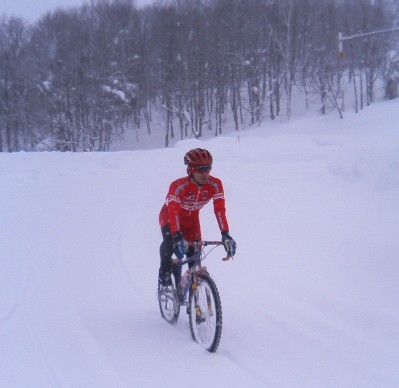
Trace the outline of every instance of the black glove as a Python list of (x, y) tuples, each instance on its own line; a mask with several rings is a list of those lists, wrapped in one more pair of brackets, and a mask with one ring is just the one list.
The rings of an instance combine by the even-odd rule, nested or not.
[(175, 232), (173, 236), (173, 249), (175, 254), (178, 259), (183, 259), (187, 249), (187, 243), (183, 238), (181, 232)]
[(230, 236), (228, 231), (222, 231), (222, 241), (224, 245), (226, 252), (232, 257), (235, 255), (236, 251), (236, 243), (234, 239)]

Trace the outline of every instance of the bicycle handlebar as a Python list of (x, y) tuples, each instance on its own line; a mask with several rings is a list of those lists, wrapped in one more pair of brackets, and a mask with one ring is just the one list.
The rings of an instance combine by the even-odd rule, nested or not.
[[(225, 243), (221, 241), (203, 241), (199, 243), (201, 243), (204, 245), (202, 246), (214, 245), (216, 246), (225, 245)], [(225, 257), (221, 260), (226, 261), (227, 261), (234, 256), (229, 253), (227, 253), (226, 257)]]
[[(218, 240), (211, 241), (206, 240), (202, 241), (199, 241), (189, 242), (188, 245), (194, 245), (195, 250), (199, 250), (203, 247), (208, 246), (218, 246), (223, 245), (225, 244), (221, 241), (216, 241)], [(188, 257), (190, 258), (185, 257), (183, 260), (175, 259), (182, 265), (186, 264), (196, 259), (195, 258), (194, 256)], [(227, 261), (234, 256), (230, 255), (232, 254), (227, 253), (226, 257), (222, 258), (223, 261)], [(204, 259), (207, 256), (205, 255)]]
[(213, 245), (217, 246), (222, 245), (223, 245), (223, 242), (219, 241), (200, 241), (199, 244), (204, 246)]

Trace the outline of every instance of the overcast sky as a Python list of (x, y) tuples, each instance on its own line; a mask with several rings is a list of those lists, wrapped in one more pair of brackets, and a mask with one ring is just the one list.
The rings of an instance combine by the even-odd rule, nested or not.
[[(18, 16), (22, 17), (30, 22), (35, 22), (46, 12), (55, 10), (57, 8), (68, 8), (82, 5), (86, 3), (90, 3), (90, 0), (0, 0), (0, 15), (6, 14), (8, 16)], [(138, 5), (145, 5), (150, 4), (153, 0), (137, 0), (134, 2)]]

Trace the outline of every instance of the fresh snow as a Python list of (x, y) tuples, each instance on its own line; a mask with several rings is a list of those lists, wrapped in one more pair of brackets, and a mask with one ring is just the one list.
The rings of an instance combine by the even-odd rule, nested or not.
[[(398, 124), (399, 100), (372, 105), (358, 114), (346, 114), (344, 121), (333, 117), (305, 117), (285, 123), (265, 124), (237, 133), (205, 141), (185, 140), (168, 149), (106, 153), (28, 153), (0, 154), (0, 244), (2, 255), (0, 270), (0, 387), (243, 387), (399, 387), (399, 131)], [(223, 250), (214, 250), (205, 262), (218, 285), (223, 307), (223, 332), (218, 352), (211, 354), (192, 341), (187, 316), (183, 308), (178, 323), (172, 327), (161, 318), (156, 297), (156, 286), (161, 236), (158, 224), (158, 215), (170, 182), (185, 173), (182, 156), (189, 149), (197, 146), (209, 148), (215, 158), (213, 174), (224, 181), (231, 232), (239, 247), (233, 261), (222, 262)], [(203, 238), (217, 239), (220, 235), (209, 204), (202, 212)]]

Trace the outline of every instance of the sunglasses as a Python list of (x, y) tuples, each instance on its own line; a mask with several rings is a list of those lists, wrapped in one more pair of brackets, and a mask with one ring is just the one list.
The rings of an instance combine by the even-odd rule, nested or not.
[(206, 166), (201, 166), (195, 167), (195, 172), (202, 173), (209, 173), (211, 171), (212, 167), (213, 166), (208, 165)]

